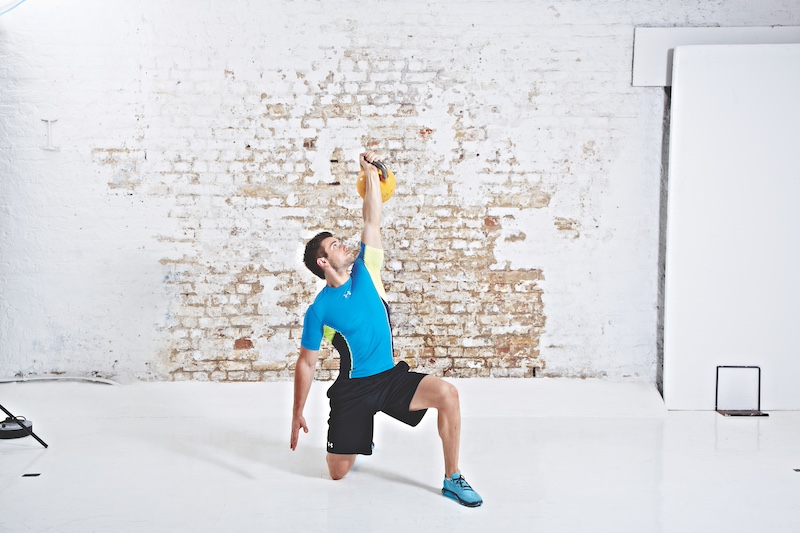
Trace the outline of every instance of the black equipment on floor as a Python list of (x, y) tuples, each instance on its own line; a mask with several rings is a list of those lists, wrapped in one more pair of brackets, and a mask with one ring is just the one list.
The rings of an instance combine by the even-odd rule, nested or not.
[(30, 435), (46, 448), (49, 446), (32, 431), (32, 422), (21, 417), (16, 417), (1, 405), (0, 408), (8, 417), (2, 422), (0, 422), (0, 439), (7, 439), (24, 437)]
[[(769, 416), (769, 414), (761, 411), (761, 368), (758, 366), (733, 366), (719, 365), (716, 370), (715, 411), (724, 416), (749, 416), (764, 417)], [(718, 408), (719, 386), (719, 374), (720, 368), (729, 369), (757, 369), (758, 373), (757, 406), (755, 410), (721, 410)]]

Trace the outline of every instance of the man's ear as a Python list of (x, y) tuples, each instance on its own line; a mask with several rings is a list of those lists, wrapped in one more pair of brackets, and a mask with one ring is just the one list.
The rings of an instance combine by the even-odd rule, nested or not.
[(327, 258), (321, 257), (322, 258), (317, 258), (317, 262), (316, 260), (317, 265), (324, 269), (327, 264), (328, 266), (328, 262)]

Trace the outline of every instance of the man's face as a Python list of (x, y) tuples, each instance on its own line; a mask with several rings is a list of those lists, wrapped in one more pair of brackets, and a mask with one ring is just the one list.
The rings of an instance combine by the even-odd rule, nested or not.
[(322, 241), (321, 248), (325, 251), (327, 260), (335, 270), (341, 270), (347, 268), (355, 262), (356, 254), (352, 251), (338, 239), (334, 237), (328, 237)]

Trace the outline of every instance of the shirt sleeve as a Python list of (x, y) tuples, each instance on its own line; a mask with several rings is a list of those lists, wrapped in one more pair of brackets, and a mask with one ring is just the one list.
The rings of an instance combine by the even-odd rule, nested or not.
[(361, 255), (363, 256), (364, 264), (377, 291), (382, 299), (386, 300), (386, 295), (380, 273), (382, 267), (384, 256), (384, 250), (370, 247), (362, 243)]
[(303, 331), (301, 341), (301, 346), (306, 349), (316, 351), (320, 349), (323, 333), (323, 325), (310, 306), (305, 315), (304, 320)]

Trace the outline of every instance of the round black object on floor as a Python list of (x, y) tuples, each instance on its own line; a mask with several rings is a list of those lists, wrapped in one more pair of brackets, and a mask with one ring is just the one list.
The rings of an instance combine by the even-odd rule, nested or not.
[(2, 422), (0, 422), (0, 439), (9, 439), (25, 437), (30, 435), (30, 432), (20, 427), (20, 423), (21, 423), (32, 432), (32, 421), (19, 417), (15, 420), (14, 418), (8, 417)]

